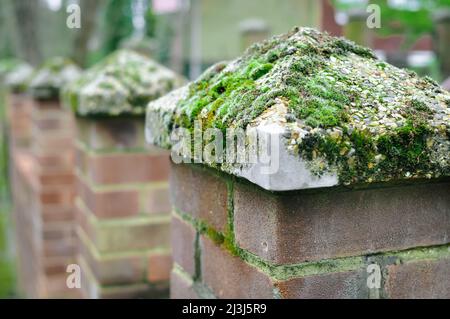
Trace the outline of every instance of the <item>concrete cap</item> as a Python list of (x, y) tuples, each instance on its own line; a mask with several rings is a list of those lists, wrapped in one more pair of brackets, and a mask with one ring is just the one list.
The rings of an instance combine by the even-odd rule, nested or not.
[(12, 92), (17, 93), (22, 93), (27, 91), (29, 83), (33, 74), (34, 70), (32, 66), (27, 63), (21, 63), (12, 71), (5, 76), (5, 84)]
[(180, 85), (183, 81), (181, 77), (165, 67), (138, 53), (128, 50), (120, 50), (112, 54), (96, 65), (84, 72), (80, 78), (65, 87), (62, 94), (64, 105), (69, 107), (80, 116), (101, 115), (115, 116), (125, 114), (136, 115), (145, 115), (145, 108), (148, 102), (160, 97)]
[[(429, 78), (422, 78), (413, 72), (397, 68), (376, 58), (372, 51), (342, 38), (336, 38), (309, 28), (297, 28), (289, 32), (252, 46), (240, 57), (228, 63), (222, 62), (210, 68), (197, 80), (185, 87), (149, 104), (147, 111), (147, 142), (167, 148), (180, 147), (173, 135), (182, 128), (194, 134), (197, 129), (204, 133), (211, 129), (217, 129), (225, 133), (229, 130), (242, 129), (255, 132), (260, 140), (258, 154), (269, 154), (270, 160), (247, 163), (237, 163), (204, 161), (203, 163), (222, 171), (245, 178), (266, 189), (277, 191), (394, 181), (432, 179), (450, 175), (450, 94)], [(183, 157), (196, 158), (192, 149), (182, 147)], [(276, 170), (260, 169), (272, 162)], [(237, 152), (249, 144), (248, 136)], [(208, 146), (209, 141), (203, 141), (202, 147)]]
[(69, 82), (77, 78), (80, 74), (81, 70), (74, 62), (67, 58), (61, 57), (53, 57), (44, 62), (33, 74), (30, 80), (29, 89), (30, 93), (34, 98), (41, 99), (52, 99), (59, 98), (60, 91), (63, 86)]
[(23, 63), (23, 62), (15, 58), (7, 58), (5, 59), (0, 60), (0, 81), (4, 82), (3, 81), (7, 74), (13, 71), (19, 66)]

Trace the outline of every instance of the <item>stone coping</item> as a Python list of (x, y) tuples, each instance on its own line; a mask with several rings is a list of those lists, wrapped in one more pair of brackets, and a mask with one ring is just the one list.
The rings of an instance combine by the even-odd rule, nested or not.
[[(148, 105), (146, 134), (148, 142), (167, 148), (179, 146), (172, 137), (182, 128), (194, 137), (196, 130), (204, 133), (211, 129), (217, 129), (224, 133), (231, 129), (254, 130), (263, 142), (260, 151), (269, 154), (271, 163), (279, 162), (277, 171), (263, 172), (264, 162), (234, 164), (206, 161), (202, 162), (224, 172), (246, 178), (263, 188), (275, 191), (380, 182), (438, 178), (450, 175), (450, 94), (429, 78), (422, 78), (413, 72), (395, 67), (376, 58), (372, 51), (342, 38), (336, 38), (309, 28), (296, 28), (290, 32), (254, 45), (234, 61), (216, 64), (204, 73), (198, 80)], [(183, 158), (195, 159), (195, 151), (188, 147), (181, 147)], [(273, 152), (268, 141), (274, 142), (279, 152)], [(211, 141), (204, 138), (201, 146), (205, 148)], [(247, 135), (244, 146), (250, 143)]]
[(5, 78), (8, 74), (9, 73), (15, 70), (18, 66), (22, 64), (23, 62), (18, 59), (14, 58), (6, 58), (0, 60), (0, 81), (3, 82)]
[(21, 63), (12, 71), (6, 75), (4, 80), (5, 84), (11, 92), (16, 93), (23, 93), (27, 91), (29, 83), (33, 74), (34, 70), (32, 66), (27, 63)]
[(114, 116), (126, 114), (131, 115), (144, 115), (147, 103), (169, 92), (183, 83), (183, 79), (167, 68), (140, 54), (129, 50), (122, 49), (107, 57), (99, 63), (83, 73), (81, 77), (64, 88), (62, 95), (64, 105), (71, 108), (77, 115), (84, 116), (101, 115)]
[(64, 85), (78, 77), (82, 70), (68, 58), (60, 57), (53, 57), (44, 62), (33, 74), (30, 80), (29, 87), (29, 91), (32, 96), (37, 99), (52, 99), (59, 98), (60, 91)]

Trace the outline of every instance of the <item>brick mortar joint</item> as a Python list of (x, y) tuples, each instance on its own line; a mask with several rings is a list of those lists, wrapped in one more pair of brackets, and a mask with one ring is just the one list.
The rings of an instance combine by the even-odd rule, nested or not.
[(229, 254), (239, 258), (243, 261), (261, 271), (270, 277), (274, 281), (283, 281), (296, 278), (333, 273), (360, 270), (369, 263), (369, 259), (377, 257), (383, 260), (394, 259), (399, 263), (405, 263), (414, 261), (433, 260), (438, 260), (444, 258), (450, 258), (450, 244), (422, 247), (417, 247), (401, 250), (397, 250), (354, 256), (325, 259), (297, 264), (275, 265), (268, 262), (246, 250), (239, 247), (235, 244), (231, 251), (227, 247), (223, 245), (225, 236), (210, 226), (204, 221), (193, 218), (192, 216), (174, 208), (173, 213), (175, 217), (185, 221), (192, 225), (196, 231), (212, 240), (216, 244), (220, 245), (222, 249), (227, 250)]

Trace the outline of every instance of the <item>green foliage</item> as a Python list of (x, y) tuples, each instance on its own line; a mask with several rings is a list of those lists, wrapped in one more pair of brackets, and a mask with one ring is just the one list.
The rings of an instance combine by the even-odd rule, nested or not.
[(0, 207), (0, 299), (10, 297), (14, 294), (14, 287), (15, 281), (13, 269), (12, 265), (6, 253), (7, 251), (6, 233), (7, 225), (7, 220), (4, 209), (7, 209), (4, 207)]

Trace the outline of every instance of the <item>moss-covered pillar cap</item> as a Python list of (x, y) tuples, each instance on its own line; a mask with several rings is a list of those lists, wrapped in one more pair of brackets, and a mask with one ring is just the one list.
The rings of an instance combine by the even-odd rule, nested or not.
[(177, 87), (183, 82), (182, 78), (167, 68), (140, 54), (129, 50), (119, 50), (88, 70), (78, 79), (65, 87), (62, 94), (64, 105), (72, 109), (78, 116), (107, 116), (130, 115), (144, 115), (146, 106), (148, 102), (160, 97)]
[(16, 93), (23, 93), (27, 91), (29, 83), (33, 74), (34, 70), (32, 66), (27, 63), (20, 63), (16, 68), (5, 76), (4, 82), (6, 86), (11, 92)]
[(34, 73), (30, 80), (29, 89), (31, 96), (37, 99), (55, 99), (59, 98), (61, 88), (69, 82), (77, 78), (81, 74), (81, 69), (69, 59), (61, 57), (53, 57), (44, 62)]
[(8, 74), (9, 73), (13, 71), (24, 62), (20, 61), (19, 59), (13, 58), (6, 58), (8, 59), (4, 59), (0, 60), (0, 84), (3, 84), (5, 78)]
[[(230, 174), (245, 178), (266, 189), (277, 191), (397, 181), (435, 179), (450, 175), (450, 94), (429, 78), (421, 78), (412, 72), (392, 66), (376, 58), (372, 51), (341, 38), (336, 38), (309, 28), (296, 28), (290, 32), (252, 46), (240, 57), (228, 63), (220, 63), (210, 68), (195, 82), (148, 105), (146, 133), (148, 142), (167, 148), (175, 146), (185, 162), (195, 157), (195, 143), (187, 147), (179, 142), (182, 129), (195, 138), (195, 132), (203, 132), (203, 151), (207, 150), (213, 139), (207, 140), (206, 135), (220, 141), (214, 134), (214, 129), (220, 130), (225, 144), (221, 163), (203, 158), (203, 163)], [(260, 151), (256, 162), (244, 158), (227, 160), (229, 144), (225, 135), (244, 128), (248, 132), (257, 132)], [(251, 151), (251, 134), (237, 148), (229, 147), (239, 153)], [(263, 157), (266, 152), (270, 157), (270, 163)]]

